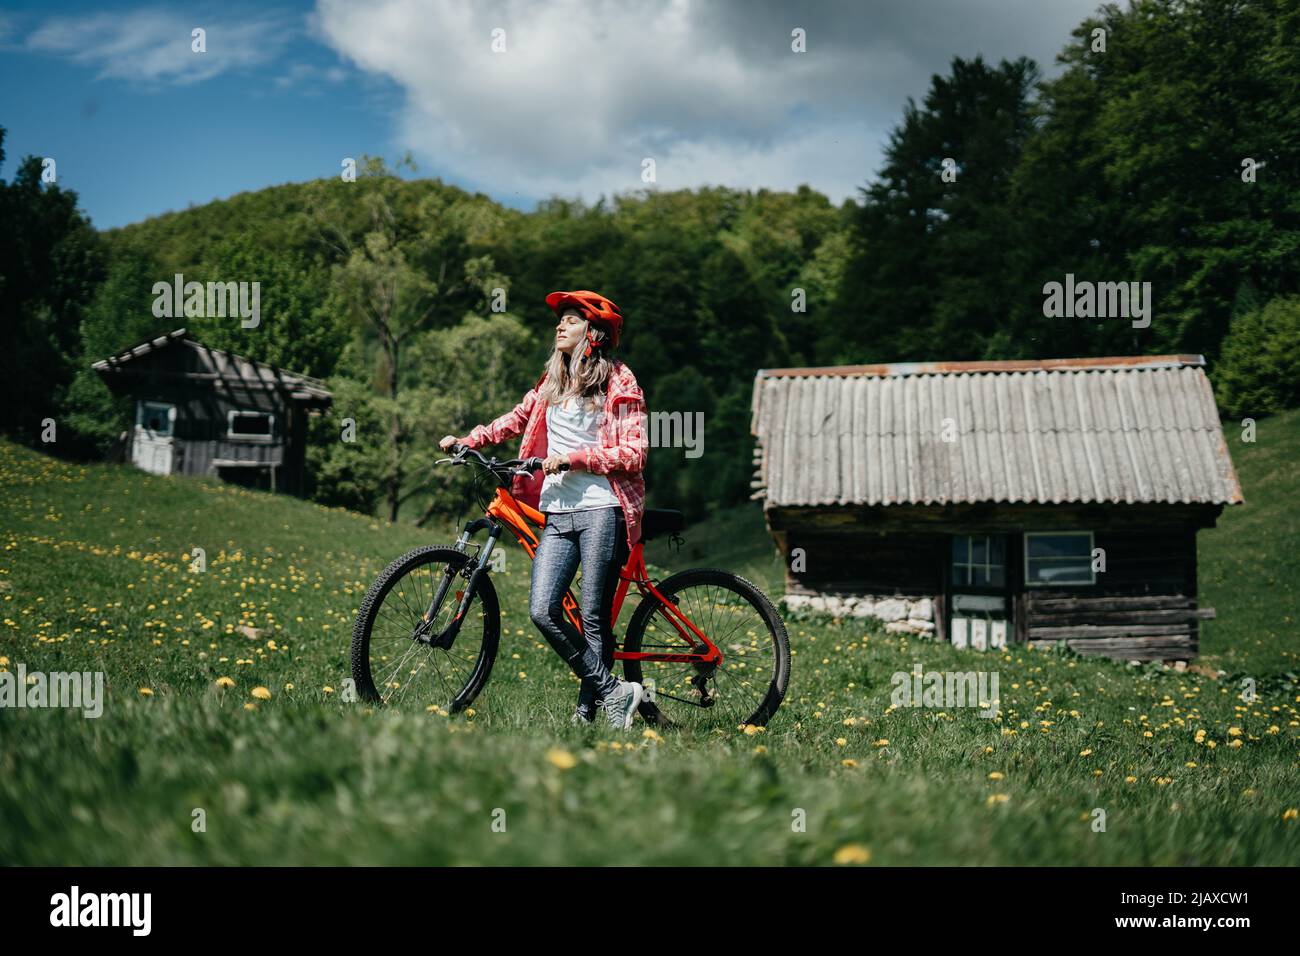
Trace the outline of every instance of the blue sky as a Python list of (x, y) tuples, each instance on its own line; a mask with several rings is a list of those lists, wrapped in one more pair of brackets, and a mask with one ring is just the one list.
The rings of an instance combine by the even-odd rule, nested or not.
[[(5, 180), (25, 154), (53, 157), (61, 185), (75, 190), (96, 227), (107, 228), (264, 186), (338, 174), (343, 157), (414, 155), (421, 176), (437, 176), (521, 209), (553, 194), (587, 199), (642, 188), (642, 160), (654, 158), (659, 189), (721, 184), (744, 188), (792, 189), (805, 182), (841, 202), (869, 179), (907, 96), (922, 97), (933, 72), (946, 72), (951, 56), (1034, 57), (1048, 73), (1071, 28), (1095, 8), (1095, 0), (946, 0), (803, 2), (696, 0), (553, 0), (543, 3), (514, 0), (320, 0), (314, 3), (5, 3), (0, 9), (0, 125), (7, 129)], [(191, 51), (191, 30), (205, 29), (207, 53)], [(807, 53), (790, 50), (792, 29), (806, 31)]]

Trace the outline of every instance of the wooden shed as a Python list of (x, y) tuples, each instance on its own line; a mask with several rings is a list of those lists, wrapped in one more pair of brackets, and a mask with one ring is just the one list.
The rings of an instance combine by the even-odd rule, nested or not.
[(214, 475), (250, 487), (301, 494), (303, 489), (308, 415), (321, 413), (333, 399), (321, 381), (205, 346), (190, 337), (184, 327), (93, 364), (112, 392), (134, 399), (135, 422), (127, 437), (126, 459), (154, 474)]
[(890, 631), (930, 634), (964, 648), (1066, 642), (1077, 651), (1131, 659), (1189, 659), (1197, 654), (1200, 620), (1214, 615), (1197, 601), (1196, 532), (1214, 525), (1224, 506), (1243, 501), (1201, 356), (1180, 355), (1032, 361), (968, 362), (764, 369), (755, 376), (751, 426), (757, 442), (754, 498), (762, 501), (767, 525), (787, 563), (786, 604), (884, 620)]

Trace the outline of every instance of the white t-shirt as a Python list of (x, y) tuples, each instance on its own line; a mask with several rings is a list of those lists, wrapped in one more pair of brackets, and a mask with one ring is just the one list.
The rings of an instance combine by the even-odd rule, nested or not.
[[(545, 476), (539, 498), (539, 511), (570, 511), (619, 506), (619, 501), (605, 475), (571, 469)], [(603, 406), (597, 398), (596, 408), (584, 408), (585, 401), (570, 396), (560, 407), (549, 403), (546, 413), (548, 455), (563, 455), (599, 444), (599, 431), (604, 415)]]

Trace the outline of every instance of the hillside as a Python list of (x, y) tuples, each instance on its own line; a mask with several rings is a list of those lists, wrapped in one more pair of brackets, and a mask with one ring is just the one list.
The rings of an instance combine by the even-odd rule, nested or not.
[[(122, 466), (72, 466), (0, 441), (0, 669), (104, 672), (108, 699), (98, 720), (68, 710), (0, 708), (0, 864), (600, 864), (619, 863), (830, 864), (839, 860), (888, 864), (1295, 864), (1300, 858), (1294, 786), (1298, 718), (1294, 689), (1261, 681), (1259, 698), (1247, 705), (1232, 687), (1201, 675), (1014, 648), (994, 657), (829, 621), (789, 621), (794, 664), (789, 694), (772, 724), (760, 734), (630, 734), (567, 725), (577, 685), (526, 618), (527, 563), (513, 547), (497, 581), (507, 626), (497, 670), (471, 713), (451, 719), (426, 710), (425, 700), (377, 710), (341, 700), (350, 623), (363, 589), (393, 555), (449, 534), (396, 527), (350, 513), (201, 480), (147, 476)], [(1001, 680), (1001, 716), (982, 720), (974, 710), (893, 708), (891, 675), (918, 663), (929, 669), (996, 668)], [(707, 563), (762, 566), (760, 548), (711, 550), (708, 528), (694, 527), (685, 537)], [(656, 574), (696, 562), (693, 552), (671, 553)], [(752, 513), (717, 519), (735, 539)], [(1251, 469), (1268, 467), (1268, 456), (1244, 455), (1248, 498)], [(1209, 540), (1222, 567), (1237, 567), (1232, 550)], [(206, 572), (188, 570), (193, 547), (206, 549)], [(1104, 835), (1089, 825), (1098, 806), (1110, 813)], [(491, 827), (498, 809), (509, 819), (505, 834)], [(619, 807), (617, 814), (584, 814), (593, 805)], [(1230, 619), (1222, 590), (1215, 594), (1225, 626)], [(1240, 556), (1248, 572), (1267, 552)], [(790, 827), (800, 810), (807, 829)]]
[(1215, 607), (1218, 617), (1205, 625), (1201, 650), (1207, 661), (1232, 672), (1266, 675), (1300, 671), (1300, 409), (1258, 420), (1256, 442), (1242, 443), (1239, 428), (1225, 427), (1229, 449), (1243, 489), (1244, 504), (1227, 508), (1214, 529), (1202, 531), (1198, 538), (1200, 600), (1204, 606)]

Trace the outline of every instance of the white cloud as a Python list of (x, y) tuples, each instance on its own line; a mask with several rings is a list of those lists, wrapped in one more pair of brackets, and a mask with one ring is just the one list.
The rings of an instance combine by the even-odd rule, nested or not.
[[(49, 18), (28, 35), (24, 44), (27, 50), (58, 55), (98, 69), (97, 77), (135, 81), (190, 83), (208, 79), (233, 68), (250, 66), (267, 61), (278, 54), (294, 29), (283, 17), (244, 17), (233, 19), (186, 15), (170, 10), (143, 9), (118, 13), (99, 13), (86, 16)], [(206, 53), (192, 52), (192, 31), (197, 27), (206, 31)]]
[[(435, 172), (505, 199), (560, 194), (594, 200), (598, 194), (639, 189), (642, 158), (655, 158), (659, 189), (721, 184), (745, 188), (792, 188), (805, 181), (837, 201), (854, 194), (879, 164), (880, 150), (908, 95), (923, 96), (932, 73), (946, 73), (952, 56), (1034, 56), (1047, 68), (1074, 24), (1094, 8), (1094, 0), (922, 0), (911, 3), (793, 5), (764, 2), (725, 3), (700, 0), (648, 0), (634, 5), (604, 0), (457, 2), (453, 0), (320, 0), (311, 24), (320, 39), (361, 69), (393, 79), (406, 95), (397, 130), (400, 143)], [(790, 52), (792, 28), (806, 29), (809, 53)], [(493, 53), (493, 29), (505, 29), (506, 53)]]

